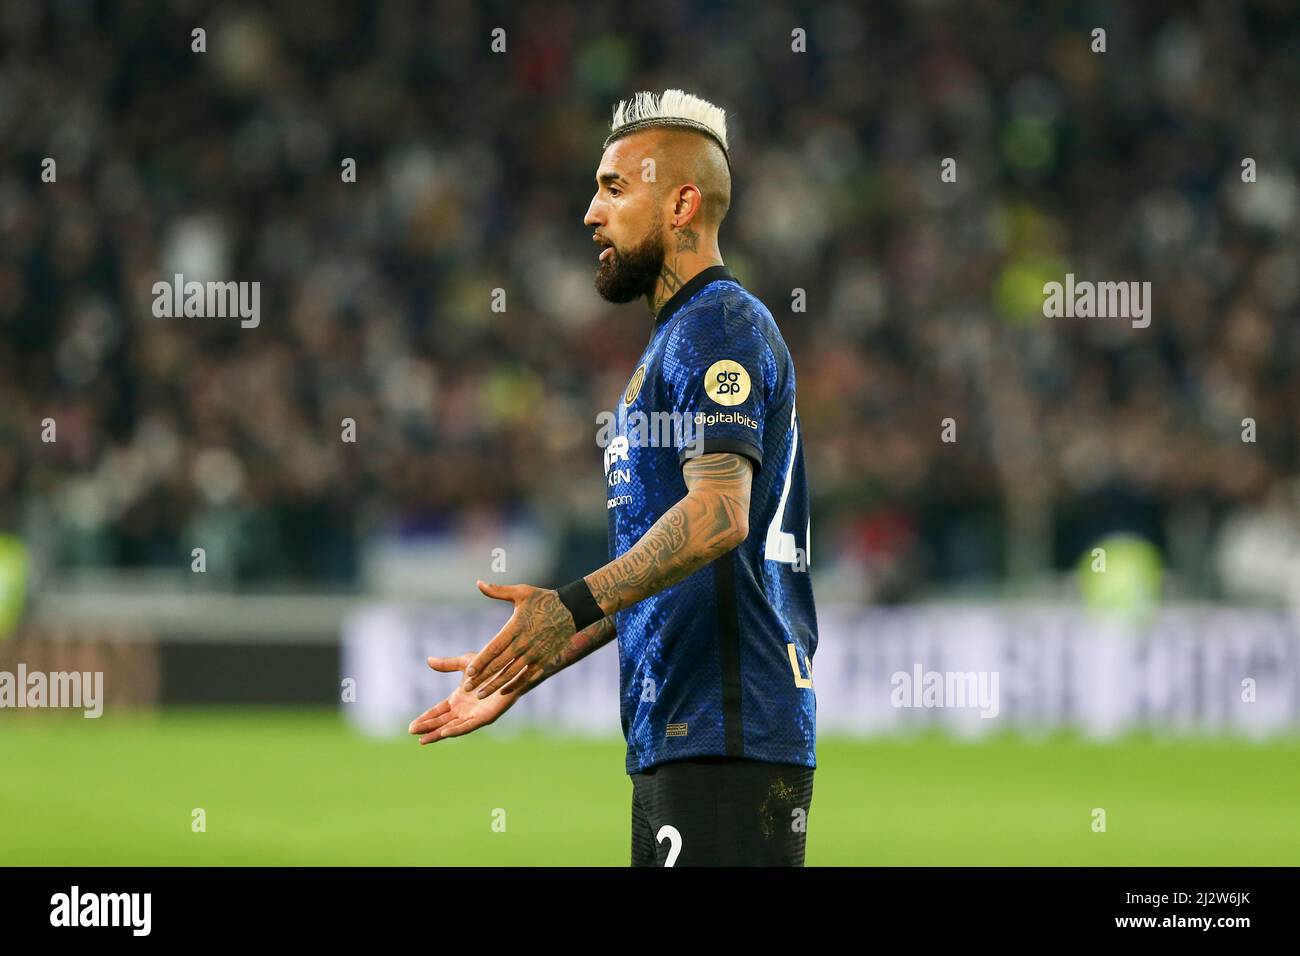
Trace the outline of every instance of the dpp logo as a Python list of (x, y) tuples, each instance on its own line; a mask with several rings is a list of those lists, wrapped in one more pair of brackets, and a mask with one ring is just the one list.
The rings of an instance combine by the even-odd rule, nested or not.
[(705, 374), (705, 390), (709, 398), (716, 403), (725, 406), (734, 406), (743, 403), (749, 396), (751, 389), (751, 381), (749, 375), (742, 365), (732, 360), (719, 360), (711, 365)]

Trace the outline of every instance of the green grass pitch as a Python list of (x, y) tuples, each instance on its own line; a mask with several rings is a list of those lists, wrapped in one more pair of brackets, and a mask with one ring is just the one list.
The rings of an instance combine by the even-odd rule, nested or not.
[[(510, 732), (509, 720), (466, 737), (420, 748), (413, 738), (374, 741), (356, 734), (334, 712), (213, 710), (109, 715), (95, 721), (50, 711), (0, 714), (0, 865), (627, 865), (631, 786), (624, 772), (622, 740), (594, 741)], [(1010, 737), (970, 744), (932, 736), (858, 742), (826, 736), (819, 743), (807, 856), (808, 865), (1300, 865), (1300, 741), (1162, 740), (1140, 735), (1106, 746), (1059, 735), (1039, 742)], [(1092, 809), (1106, 809), (1106, 833), (1092, 832)], [(193, 809), (206, 812), (206, 832), (192, 832)], [(492, 829), (497, 810), (504, 810), (504, 833)]]

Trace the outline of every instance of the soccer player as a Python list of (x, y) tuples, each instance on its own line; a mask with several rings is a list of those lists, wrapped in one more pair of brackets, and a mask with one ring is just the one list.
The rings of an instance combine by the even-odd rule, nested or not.
[(604, 299), (622, 304), (643, 297), (650, 310), (649, 342), (619, 397), (605, 448), (610, 563), (557, 590), (477, 583), (483, 594), (515, 605), (507, 624), (477, 655), (428, 660), (434, 670), (466, 672), (461, 687), (410, 724), (422, 744), (470, 732), (495, 720), (523, 692), (617, 637), (627, 770), (632, 780), (632, 865), (803, 865), (815, 759), (815, 703), (811, 667), (818, 633), (808, 565), (808, 493), (795, 403), (796, 381), (790, 354), (769, 310), (731, 275), (719, 254), (718, 231), (730, 205), (731, 181), (725, 113), (713, 104), (675, 89), (659, 95), (643, 92), (618, 105), (595, 179), (598, 187), (584, 220), (600, 249), (595, 285)]

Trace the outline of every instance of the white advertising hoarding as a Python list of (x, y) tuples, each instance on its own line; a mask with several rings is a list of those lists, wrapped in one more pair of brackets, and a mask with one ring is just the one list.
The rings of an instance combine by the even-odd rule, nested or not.
[[(818, 608), (819, 641), (812, 667), (820, 733), (865, 736), (938, 727), (970, 737), (1012, 729), (1032, 733), (1070, 727), (1100, 739), (1141, 728), (1172, 733), (1266, 736), (1300, 730), (1300, 624), (1283, 612), (1212, 607), (1167, 607), (1142, 624), (1092, 615), (1077, 607), (932, 606)], [(500, 609), (405, 608), (378, 605), (359, 610), (343, 626), (343, 677), (355, 679), (356, 701), (342, 705), (349, 718), (369, 733), (402, 733), (410, 720), (452, 691), (456, 676), (433, 672), (424, 661), (429, 656), (455, 656), (481, 647), (506, 620)], [(617, 651), (612, 643), (531, 691), (494, 728), (494, 732), (534, 729), (598, 736), (619, 736)]]

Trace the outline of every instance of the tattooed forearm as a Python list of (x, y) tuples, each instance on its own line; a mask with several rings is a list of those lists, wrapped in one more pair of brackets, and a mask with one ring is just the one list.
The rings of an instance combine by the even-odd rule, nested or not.
[(546, 655), (534, 666), (529, 668), (522, 679), (525, 685), (521, 690), (527, 690), (587, 656), (617, 637), (615, 621), (612, 617), (606, 617), (571, 636), (567, 641), (547, 651)]
[(733, 453), (703, 455), (688, 462), (683, 470), (690, 492), (666, 512), (628, 552), (585, 578), (597, 602), (608, 615), (630, 606), (680, 581), (738, 545), (747, 536), (751, 467), (746, 459)]
[(606, 617), (573, 635), (563, 647), (543, 661), (544, 676), (548, 676), (580, 660), (615, 638), (617, 634), (614, 619), (610, 617)]

